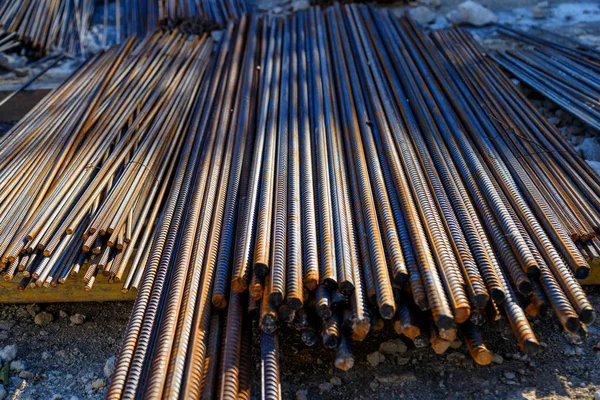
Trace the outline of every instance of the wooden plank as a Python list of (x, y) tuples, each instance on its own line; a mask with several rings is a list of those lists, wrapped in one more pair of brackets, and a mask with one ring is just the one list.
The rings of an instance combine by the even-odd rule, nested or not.
[(590, 264), (591, 268), (591, 271), (589, 276), (585, 279), (579, 281), (583, 285), (600, 285), (600, 264)]
[(121, 293), (122, 283), (109, 283), (108, 278), (100, 274), (98, 275), (92, 290), (87, 293), (84, 289), (84, 285), (81, 280), (81, 276), (73, 276), (68, 278), (64, 284), (61, 284), (56, 287), (42, 288), (28, 288), (23, 291), (17, 290), (18, 285), (22, 278), (19, 273), (11, 282), (3, 281), (0, 282), (0, 304), (50, 303), (57, 302), (95, 302), (118, 301), (134, 301), (137, 291), (133, 290), (125, 294)]

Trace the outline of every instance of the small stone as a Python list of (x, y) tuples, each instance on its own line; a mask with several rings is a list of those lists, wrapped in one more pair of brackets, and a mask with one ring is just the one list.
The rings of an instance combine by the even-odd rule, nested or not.
[(367, 360), (372, 367), (376, 367), (381, 363), (385, 361), (385, 356), (381, 353), (377, 351), (374, 352), (367, 355)]
[(600, 139), (593, 137), (585, 138), (577, 148), (578, 151), (582, 153), (583, 157), (587, 160), (600, 161)]
[(293, 0), (291, 6), (292, 4), (292, 10), (295, 12), (308, 9), (310, 6), (310, 2), (307, 0)]
[(26, 308), (27, 312), (33, 317), (34, 317), (39, 313), (40, 309), (39, 305), (35, 304), (30, 304), (26, 306)]
[(418, 7), (410, 9), (408, 12), (411, 18), (421, 25), (428, 25), (434, 22), (436, 18), (436, 13), (427, 7), (423, 6), (418, 6)]
[(296, 393), (296, 400), (308, 400), (308, 391), (306, 390), (298, 390)]
[(7, 398), (8, 397), (8, 393), (2, 384), (1, 386), (0, 384), (0, 400), (3, 400)]
[(534, 19), (543, 19), (547, 17), (547, 10), (543, 8), (537, 7), (539, 6), (535, 6), (531, 8), (532, 15)]
[(63, 399), (62, 395), (58, 394), (54, 394), (51, 399), (52, 400), (61, 400)]
[(456, 350), (457, 349), (459, 349), (462, 345), (462, 341), (459, 339), (455, 339), (450, 343), (450, 347)]
[(410, 361), (410, 358), (398, 356), (397, 355), (395, 361), (397, 365), (402, 365), (400, 366), (408, 365)]
[(16, 361), (12, 361), (10, 365), (10, 370), (14, 371), (18, 373), (24, 370), (25, 370), (25, 364), (23, 361), (19, 360), (14, 360)]
[(600, 389), (598, 392), (597, 390), (594, 396), (594, 400), (600, 400)]
[(114, 372), (115, 369), (115, 365), (117, 358), (116, 356), (111, 356), (106, 362), (103, 370), (105, 378), (110, 378)]
[(517, 377), (516, 376), (514, 373), (510, 372), (505, 372), (504, 375), (505, 378), (509, 380), (513, 380)]
[(71, 316), (70, 317), (71, 325), (82, 325), (85, 321), (87, 316), (77, 313)]
[(16, 357), (17, 353), (17, 346), (13, 344), (14, 345), (8, 345), (3, 348), (0, 352), (0, 360), (3, 362), (9, 362), (13, 361)]
[(599, 176), (600, 174), (600, 162), (596, 161), (586, 160), (586, 161)]
[(0, 53), (0, 68), (9, 71), (13, 71), (16, 69), (24, 67), (27, 63), (27, 58), (14, 54)]
[(215, 30), (211, 32), (211, 37), (216, 43), (220, 42), (223, 35), (223, 30)]
[(0, 341), (4, 341), (8, 339), (10, 335), (9, 335), (8, 331), (0, 331)]
[(377, 381), (373, 381), (369, 383), (370, 389), (371, 387), (372, 391), (374, 391), (379, 387), (379, 383)]
[(47, 360), (51, 358), (51, 354), (48, 352), (43, 352), (41, 356), (43, 360)]
[(554, 125), (558, 125), (560, 123), (561, 119), (556, 117), (550, 117), (549, 119), (548, 117), (548, 122), (549, 122)]
[(4, 320), (0, 321), (0, 330), (8, 330), (12, 329), (15, 324), (15, 322), (13, 321)]
[(399, 353), (402, 354), (406, 353), (408, 349), (406, 344), (400, 339), (394, 339), (381, 343), (379, 348), (379, 352), (385, 355), (394, 355)]
[(502, 364), (504, 360), (502, 356), (499, 354), (494, 354), (492, 359), (492, 363), (498, 364)]
[(454, 352), (447, 355), (447, 359), (448, 361), (459, 362), (465, 360), (466, 356), (462, 353), (456, 352)]
[(59, 318), (64, 319), (64, 318), (68, 318), (69, 317), (68, 313), (62, 310), (60, 310), (59, 313)]
[(410, 372), (402, 374), (397, 374), (381, 376), (377, 377), (377, 379), (381, 384), (386, 385), (403, 385), (409, 383), (415, 382), (417, 379), (414, 373)]
[(52, 314), (45, 312), (41, 312), (37, 314), (36, 313), (34, 320), (35, 324), (44, 327), (48, 325), (53, 321), (53, 317)]
[(94, 380), (91, 385), (93, 389), (94, 389), (98, 390), (104, 388), (106, 384), (106, 382), (104, 379), (100, 378), (99, 378), (95, 380)]
[(335, 386), (340, 386), (342, 385), (342, 381), (341, 378), (335, 376), (330, 379), (330, 383), (334, 385)]
[(36, 374), (30, 371), (24, 371), (21, 371), (18, 376), (23, 379), (28, 379), (30, 380), (36, 377)]
[(334, 385), (333, 384), (329, 382), (326, 382), (319, 385), (320, 394), (321, 393), (323, 393), (328, 392), (332, 390)]
[(459, 5), (458, 9), (450, 11), (446, 16), (449, 21), (455, 24), (467, 24), (477, 26), (482, 26), (497, 23), (498, 19), (494, 12), (476, 2), (471, 0), (467, 0)]

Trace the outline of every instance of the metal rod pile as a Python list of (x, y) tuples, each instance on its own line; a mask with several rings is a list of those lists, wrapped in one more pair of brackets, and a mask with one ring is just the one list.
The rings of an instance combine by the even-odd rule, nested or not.
[(346, 371), (355, 364), (351, 348), (389, 319), (398, 333), (417, 347), (429, 345), (441, 355), (460, 332), (475, 362), (488, 365), (493, 357), (479, 330), (485, 324), (512, 330), (522, 350), (532, 355), (541, 349), (527, 316), (549, 317), (551, 308), (566, 331), (575, 332), (594, 320), (595, 313), (577, 279), (590, 273), (590, 253), (598, 244), (600, 179), (483, 54), (469, 35), (455, 30), (425, 34), (412, 21), (365, 5), (336, 6), (324, 10), (314, 7), (284, 19), (244, 15), (228, 24), (215, 51), (207, 38), (186, 39), (177, 33), (157, 34), (141, 42), (132, 40), (95, 58), (0, 141), (1, 256), (8, 276), (22, 268), (40, 286), (83, 268), (88, 284), (100, 271), (120, 281), (129, 257), (132, 266), (124, 287), (139, 290), (107, 398), (250, 398), (252, 319), (260, 327), (262, 397), (280, 399), (278, 326), (289, 323), (305, 346), (321, 344), (336, 353), (335, 366)]
[[(525, 83), (580, 119), (600, 131), (600, 52), (590, 47), (546, 31), (541, 31), (543, 35), (539, 36), (505, 27), (500, 25), (497, 32), (532, 46), (527, 49), (505, 51), (492, 56), (497, 62)], [(546, 39), (542, 36), (550, 36), (551, 40)]]
[(183, 137), (198, 90), (195, 84), (203, 77), (213, 44), (205, 37), (190, 40), (176, 32), (168, 34), (157, 33), (142, 42), (133, 39), (96, 57), (42, 102), (1, 139), (0, 212), (0, 269), (6, 281), (22, 274), (20, 288), (57, 286), (70, 276), (82, 272), (86, 290), (91, 290), (99, 271), (115, 282), (124, 281), (123, 291), (138, 287), (155, 233), (155, 222), (163, 212), (163, 199), (168, 191), (184, 141)]
[(10, 34), (15, 33), (17, 38), (24, 44), (33, 48), (43, 54), (59, 51), (68, 53), (73, 55), (85, 53), (84, 40), (94, 8), (94, 0), (0, 0), (0, 33), (5, 32)]
[(224, 27), (229, 20), (237, 20), (244, 14), (250, 11), (252, 7), (250, 0), (157, 0), (158, 2), (160, 20), (181, 21), (199, 21), (202, 25)]
[[(135, 1), (119, 0), (115, 0), (116, 41), (116, 43), (120, 43), (123, 38), (134, 36), (143, 37), (152, 32), (158, 27), (159, 15), (159, 7), (158, 0), (139, 0)], [(105, 18), (107, 17), (108, 9), (108, 1), (105, 1), (104, 8)]]

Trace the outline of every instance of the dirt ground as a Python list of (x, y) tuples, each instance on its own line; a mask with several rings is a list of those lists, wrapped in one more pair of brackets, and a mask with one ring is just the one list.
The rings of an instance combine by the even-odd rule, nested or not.
[[(472, 363), (464, 344), (442, 356), (436, 355), (430, 348), (420, 349), (409, 348), (407, 352), (374, 367), (367, 362), (367, 355), (377, 350), (381, 342), (399, 337), (390, 327), (373, 333), (354, 350), (355, 367), (346, 373), (333, 367), (333, 353), (326, 351), (318, 344), (311, 349), (304, 346), (295, 332), (284, 327), (280, 332), (282, 381), (283, 396), (287, 399), (322, 399), (401, 398), (420, 399), (447, 398), (558, 399), (563, 398), (600, 399), (600, 320), (589, 326), (587, 337), (570, 337), (563, 333), (556, 318), (546, 320), (532, 320), (533, 327), (543, 347), (541, 353), (534, 357), (522, 356), (512, 335), (490, 330), (483, 333), (491, 350), (497, 355), (492, 366), (482, 367)], [(63, 303), (59, 304), (19, 306), (0, 306), (0, 357), (6, 346), (16, 345), (17, 353), (9, 372), (8, 393), (3, 392), (0, 384), (0, 399), (103, 399), (110, 372), (110, 362), (116, 355), (132, 307), (132, 303)], [(482, 3), (496, 12), (501, 22), (509, 22), (517, 26), (537, 25), (600, 46), (600, 1), (570, 2), (551, 1), (545, 18), (533, 18), (531, 10), (540, 0), (483, 0)], [(443, 15), (462, 1), (458, 0), (443, 1), (435, 11), (439, 17), (433, 26), (444, 27)], [(558, 110), (532, 94), (532, 99), (548, 117), (558, 115)], [(503, 46), (507, 44), (490, 37), (489, 29), (476, 32), (488, 46)], [(258, 354), (255, 350), (254, 398), (260, 398), (260, 385)], [(600, 311), (600, 287), (585, 288), (593, 305)], [(46, 312), (53, 320), (45, 326), (36, 325), (35, 316)], [(561, 129), (581, 122), (563, 117), (557, 124)], [(0, 124), (0, 133), (8, 129), (10, 124)], [(586, 130), (584, 136), (599, 135), (594, 131)], [(571, 137), (573, 144), (577, 145), (581, 137)], [(0, 381), (5, 376), (0, 369)]]

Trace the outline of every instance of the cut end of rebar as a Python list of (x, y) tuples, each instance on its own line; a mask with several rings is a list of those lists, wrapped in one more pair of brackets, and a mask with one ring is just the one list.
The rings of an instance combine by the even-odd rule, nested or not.
[(226, 308), (227, 306), (227, 301), (224, 295), (222, 294), (216, 294), (212, 296), (212, 303), (216, 310), (222, 310)]
[(313, 278), (311, 277), (307, 277), (309, 278), (305, 278), (303, 282), (305, 287), (310, 291), (315, 291), (318, 285), (318, 279)]
[(282, 304), (283, 300), (283, 294), (277, 291), (274, 291), (269, 294), (268, 298), (269, 302), (273, 307), (277, 308)]
[[(462, 307), (455, 310), (455, 319), (457, 323), (462, 323), (466, 322), (469, 318), (470, 314), (470, 307), (466, 306)], [(449, 329), (447, 328), (443, 328), (439, 327), (442, 329)]]
[(393, 304), (383, 304), (379, 306), (379, 312), (382, 318), (389, 320), (389, 319), (393, 318), (393, 317), (395, 313), (395, 308)]
[(364, 320), (362, 321), (358, 321), (353, 324), (352, 331), (352, 339), (355, 341), (363, 341), (366, 337), (370, 331), (371, 325), (369, 320)]
[(588, 309), (581, 310), (583, 311), (579, 314), (580, 319), (584, 324), (588, 325), (594, 322), (595, 318), (595, 312), (592, 308), (588, 308)]
[(346, 296), (350, 296), (354, 293), (355, 289), (355, 287), (353, 283), (349, 281), (345, 281), (340, 283), (339, 287), (339, 291)]
[(331, 309), (328, 306), (322, 305), (317, 308), (317, 312), (318, 316), (322, 319), (326, 319), (330, 317), (331, 317), (332, 313)]
[(298, 298), (289, 297), (288, 299), (287, 297), (287, 307), (294, 311), (297, 311), (301, 309), (303, 305), (303, 303), (302, 299)]
[(589, 275), (591, 271), (591, 269), (590, 267), (586, 265), (586, 266), (579, 266), (575, 272), (575, 278), (581, 280), (586, 279)]
[(421, 334), (420, 328), (414, 325), (410, 325), (403, 328), (402, 333), (407, 337), (413, 340)]
[(234, 292), (239, 293), (243, 292), (248, 288), (248, 284), (247, 280), (241, 277), (235, 277), (232, 279), (232, 283), (231, 287)]
[(337, 336), (333, 335), (325, 335), (323, 339), (323, 343), (325, 348), (330, 349), (330, 350), (335, 349), (339, 346), (340, 340), (341, 339)]
[(528, 296), (532, 293), (533, 289), (533, 287), (532, 283), (528, 280), (524, 281), (523, 281), (518, 284), (518, 291), (522, 294), (526, 296)]
[(440, 315), (439, 315), (436, 321), (436, 325), (437, 325), (439, 329), (447, 329), (451, 328), (454, 324), (454, 319), (450, 316), (442, 314)]
[(408, 273), (406, 272), (399, 272), (394, 275), (394, 283), (401, 287), (404, 287), (408, 282), (410, 277)]
[(254, 264), (254, 270), (259, 277), (263, 277), (266, 276), (269, 270), (267, 264), (260, 262)]
[(317, 336), (311, 331), (303, 331), (301, 335), (301, 339), (302, 341), (305, 345), (310, 347), (314, 345), (317, 341)]
[(493, 357), (493, 353), (487, 349), (483, 348), (480, 348), (478, 352), (475, 353), (477, 354), (472, 355), (472, 357), (476, 363), (483, 366), (491, 364)]
[(328, 290), (333, 291), (337, 290), (338, 286), (338, 283), (336, 279), (329, 277), (327, 277), (323, 279), (322, 283)]
[(489, 301), (489, 295), (486, 293), (479, 293), (474, 296), (473, 301), (474, 305), (478, 308), (484, 308), (487, 304)]
[(580, 322), (579, 318), (573, 316), (568, 318), (567, 318), (564, 324), (565, 329), (569, 332), (571, 333), (575, 333), (579, 331), (580, 327)]
[(491, 297), (494, 302), (498, 304), (500, 304), (504, 302), (506, 297), (506, 293), (502, 289), (498, 288), (493, 288), (490, 292)]
[(537, 341), (533, 339), (526, 339), (523, 344), (523, 349), (526, 354), (530, 355), (534, 355), (538, 353), (541, 347)]

